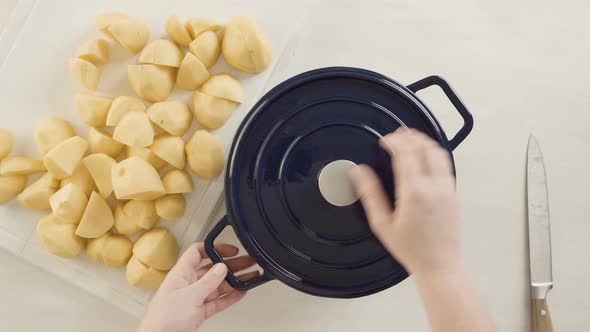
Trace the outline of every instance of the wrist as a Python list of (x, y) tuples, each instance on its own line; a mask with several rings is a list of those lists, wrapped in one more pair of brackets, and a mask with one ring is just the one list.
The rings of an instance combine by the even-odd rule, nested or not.
[(458, 259), (458, 260), (453, 261), (442, 264), (435, 264), (425, 267), (420, 267), (409, 270), (418, 282), (423, 281), (429, 282), (432, 281), (439, 281), (443, 280), (456, 279), (466, 273), (462, 261)]

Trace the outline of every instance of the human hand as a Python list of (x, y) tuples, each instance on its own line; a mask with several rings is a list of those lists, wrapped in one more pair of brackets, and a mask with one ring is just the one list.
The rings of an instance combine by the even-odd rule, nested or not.
[[(256, 262), (249, 256), (244, 256), (235, 257), (238, 253), (238, 248), (228, 244), (215, 244), (216, 248), (223, 257), (234, 257), (226, 260), (224, 264), (208, 264), (200, 267), (203, 259), (208, 258), (202, 243), (191, 245), (180, 258), (174, 268), (170, 271), (152, 300), (138, 330), (142, 332), (194, 332), (210, 317), (226, 309), (243, 298), (247, 293), (234, 290), (224, 279), (228, 268), (235, 273), (252, 267)], [(260, 272), (254, 271), (237, 276), (239, 280), (246, 281), (258, 277)]]
[(377, 237), (389, 251), (393, 255), (413, 274), (430, 274), (437, 271), (458, 267), (461, 263), (459, 243), (458, 202), (449, 154), (439, 144), (420, 132), (406, 128), (402, 128), (384, 137), (379, 143), (392, 157), (393, 172), (396, 183), (395, 192), (396, 196), (395, 209), (393, 209), (377, 176), (369, 166), (362, 165), (352, 170), (351, 176), (368, 218), (370, 226)]

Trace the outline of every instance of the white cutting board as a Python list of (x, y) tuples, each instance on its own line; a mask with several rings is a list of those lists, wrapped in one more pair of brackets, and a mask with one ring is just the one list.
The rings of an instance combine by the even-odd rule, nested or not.
[[(22, 154), (39, 158), (32, 137), (35, 126), (42, 118), (52, 116), (66, 119), (72, 123), (81, 137), (87, 137), (88, 127), (82, 124), (74, 110), (74, 95), (85, 90), (70, 74), (68, 64), (77, 47), (90, 38), (104, 37), (94, 29), (94, 17), (101, 12), (119, 10), (147, 20), (151, 25), (152, 39), (165, 37), (163, 28), (166, 17), (174, 13), (185, 18), (202, 16), (225, 22), (233, 15), (246, 15), (254, 18), (266, 34), (273, 48), (274, 61), (266, 71), (257, 75), (244, 74), (227, 66), (222, 59), (211, 69), (212, 73), (229, 72), (241, 79), (244, 89), (245, 100), (225, 126), (213, 132), (227, 152), (239, 123), (265, 90), (267, 81), (277, 61), (288, 42), (299, 15), (293, 12), (280, 16), (256, 15), (271, 12), (279, 6), (272, 1), (261, 1), (256, 8), (249, 8), (247, 2), (237, 1), (130, 1), (58, 1), (23, 0), (6, 2), (9, 17), (0, 29), (0, 126), (11, 130), (15, 137), (14, 154)], [(39, 244), (35, 231), (36, 221), (48, 212), (39, 213), (25, 209), (14, 201), (0, 206), (0, 246), (29, 261), (71, 282), (137, 316), (141, 315), (153, 292), (137, 290), (125, 283), (124, 268), (113, 270), (92, 263), (82, 255), (74, 259), (64, 259), (48, 254)], [(201, 238), (211, 222), (209, 218), (223, 192), (223, 175), (212, 181), (202, 181), (194, 177), (195, 191), (187, 196), (187, 211), (183, 219), (174, 222), (160, 221), (158, 226), (167, 227), (175, 234), (182, 248)], [(120, 95), (135, 96), (127, 81), (126, 66), (137, 59), (116, 43), (111, 42), (111, 62), (103, 67), (103, 75), (96, 94), (114, 97)], [(169, 99), (181, 100), (188, 103), (192, 93), (175, 91)], [(198, 127), (195, 123), (190, 133)]]

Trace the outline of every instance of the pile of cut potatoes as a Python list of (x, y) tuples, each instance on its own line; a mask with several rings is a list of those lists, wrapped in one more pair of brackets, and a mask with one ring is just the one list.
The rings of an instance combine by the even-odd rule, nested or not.
[[(137, 64), (129, 65), (127, 71), (128, 82), (137, 96), (107, 97), (85, 92), (75, 96), (76, 111), (81, 121), (90, 127), (86, 139), (79, 137), (68, 121), (56, 118), (41, 119), (35, 130), (34, 139), (41, 158), (12, 154), (13, 136), (8, 130), (0, 128), (0, 204), (16, 198), (21, 206), (39, 211), (51, 211), (37, 222), (36, 231), (41, 244), (49, 253), (66, 258), (79, 256), (84, 251), (89, 260), (109, 268), (126, 267), (126, 277), (129, 284), (142, 289), (157, 289), (177, 260), (179, 249), (175, 237), (164, 227), (156, 227), (161, 219), (172, 221), (182, 218), (186, 209), (185, 194), (193, 192), (193, 179), (186, 166), (200, 179), (213, 179), (220, 175), (224, 166), (223, 150), (216, 138), (207, 131), (222, 127), (245, 97), (240, 81), (228, 73), (210, 73), (221, 54), (228, 64), (241, 71), (258, 74), (270, 65), (271, 52), (268, 42), (251, 19), (244, 17), (232, 17), (225, 26), (207, 18), (193, 18), (183, 22), (178, 16), (171, 16), (166, 20), (165, 29), (168, 39), (150, 40), (150, 28), (146, 21), (121, 12), (110, 12), (96, 16), (95, 27), (107, 37), (90, 40), (79, 47), (70, 61), (70, 69), (74, 77), (88, 90), (97, 91), (101, 78), (101, 67), (109, 65), (109, 51), (114, 42), (128, 50), (130, 56), (137, 56)], [(191, 106), (181, 101), (168, 99), (174, 88), (193, 91)], [(190, 134), (193, 118), (201, 128)], [(42, 174), (30, 183), (28, 177), (37, 173)]]

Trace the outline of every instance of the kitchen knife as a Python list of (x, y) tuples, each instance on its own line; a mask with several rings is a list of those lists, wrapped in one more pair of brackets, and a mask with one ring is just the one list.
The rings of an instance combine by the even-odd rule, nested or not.
[(529, 250), (530, 273), (532, 308), (533, 332), (553, 332), (552, 324), (546, 300), (546, 296), (553, 286), (550, 229), (548, 199), (545, 170), (542, 153), (535, 137), (531, 135), (528, 142), (527, 161), (527, 198), (528, 216)]

